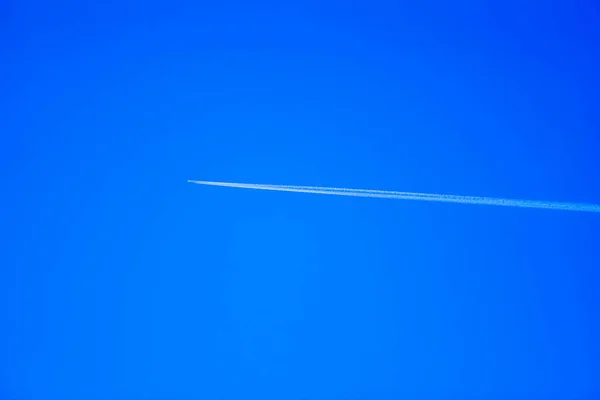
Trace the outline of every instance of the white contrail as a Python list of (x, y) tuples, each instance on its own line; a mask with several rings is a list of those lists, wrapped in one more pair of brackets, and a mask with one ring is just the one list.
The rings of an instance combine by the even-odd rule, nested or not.
[(411, 200), (473, 204), (504, 206), (527, 208), (548, 209), (593, 212), (600, 212), (600, 205), (594, 204), (554, 202), (529, 200), (519, 200), (499, 198), (466, 196), (442, 194), (435, 194), (391, 191), (360, 189), (338, 188), (310, 186), (269, 185), (205, 181), (188, 180), (188, 182), (198, 184), (205, 185), (252, 189), (262, 190), (292, 192), (335, 195), (342, 196), (381, 198)]

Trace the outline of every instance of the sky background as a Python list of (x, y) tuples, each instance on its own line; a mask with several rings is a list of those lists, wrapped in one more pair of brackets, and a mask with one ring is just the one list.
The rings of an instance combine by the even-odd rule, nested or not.
[(538, 2), (504, 1), (332, 2), (39, 2), (7, 0), (0, 7), (0, 399), (305, 399), (591, 399), (600, 397), (600, 215), (586, 213), (255, 191), (188, 184), (187, 179), (277, 184), (350, 187), (543, 200), (600, 203), (600, 11), (591, 1)]

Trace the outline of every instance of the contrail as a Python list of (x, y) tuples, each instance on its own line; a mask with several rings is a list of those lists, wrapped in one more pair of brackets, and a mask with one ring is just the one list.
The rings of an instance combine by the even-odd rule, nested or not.
[(547, 209), (590, 212), (600, 212), (600, 205), (595, 204), (556, 202), (529, 200), (520, 200), (500, 198), (467, 196), (454, 195), (391, 191), (364, 189), (336, 188), (332, 187), (275, 185), (220, 182), (189, 180), (187, 182), (203, 185), (205, 185), (275, 191), (321, 194), (344, 196), (379, 198), (426, 201), (503, 206), (525, 208)]

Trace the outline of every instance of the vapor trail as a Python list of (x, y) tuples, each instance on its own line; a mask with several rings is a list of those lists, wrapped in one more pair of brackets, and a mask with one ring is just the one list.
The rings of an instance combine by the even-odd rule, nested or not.
[(594, 204), (576, 203), (554, 202), (530, 200), (521, 200), (498, 198), (466, 196), (392, 191), (361, 189), (338, 188), (311, 186), (300, 186), (278, 185), (255, 184), (220, 182), (188, 180), (188, 182), (203, 185), (262, 190), (291, 192), (321, 194), (345, 196), (379, 198), (426, 201), (489, 205), (504, 206), (524, 208), (550, 209), (589, 212), (600, 212), (600, 205)]

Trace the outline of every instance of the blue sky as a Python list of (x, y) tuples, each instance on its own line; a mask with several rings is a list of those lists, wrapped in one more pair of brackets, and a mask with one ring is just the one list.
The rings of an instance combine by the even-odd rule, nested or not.
[(518, 2), (318, 2), (132, 3), (65, 2), (58, 4), (8, 1), (1, 6), (0, 172), (3, 179), (0, 213), (0, 397), (8, 399), (342, 399), (453, 398), (591, 399), (600, 396), (600, 326), (597, 316), (600, 255), (600, 219), (596, 214), (267, 192), (191, 185), (187, 179), (280, 184), (350, 187), (560, 201), (600, 203), (599, 112), (600, 94), (600, 12), (590, 1), (543, 5)]

